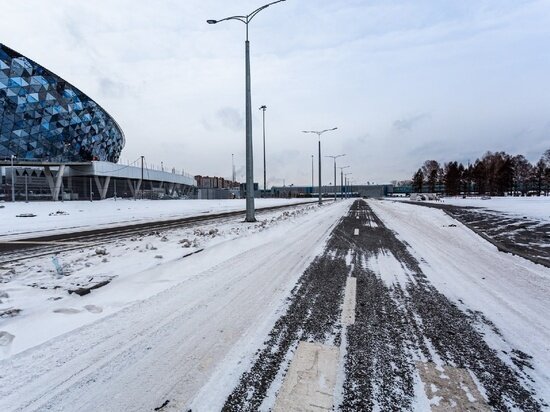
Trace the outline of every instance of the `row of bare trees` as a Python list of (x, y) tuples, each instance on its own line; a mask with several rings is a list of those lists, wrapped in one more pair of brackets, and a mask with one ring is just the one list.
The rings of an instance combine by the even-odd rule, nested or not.
[(474, 163), (466, 166), (456, 161), (441, 164), (435, 160), (426, 160), (413, 176), (412, 185), (415, 192), (445, 193), (452, 196), (463, 194), (487, 194), (495, 196), (512, 195), (542, 194), (547, 195), (550, 191), (550, 149), (545, 151), (537, 163), (532, 164), (522, 155), (513, 156), (504, 152), (487, 152), (481, 159), (477, 159)]

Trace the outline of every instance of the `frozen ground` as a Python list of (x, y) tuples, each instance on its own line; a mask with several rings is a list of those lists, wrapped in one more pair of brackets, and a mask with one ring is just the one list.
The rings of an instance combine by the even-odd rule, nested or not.
[[(139, 410), (212, 410), (269, 411), (277, 402), (298, 349), (305, 341), (340, 354), (324, 397), (332, 397), (334, 410), (351, 411), (411, 410), (415, 411), (488, 410), (541, 411), (550, 408), (550, 269), (500, 251), (441, 210), (396, 202), (358, 200), (300, 207), (290, 211), (267, 212), (257, 224), (242, 224), (239, 219), (224, 218), (217, 223), (159, 233), (149, 233), (105, 245), (105, 249), (59, 254), (57, 265), (51, 259), (39, 258), (1, 269), (0, 300), (13, 310), (0, 319), (0, 346), (4, 359), (0, 361), (0, 410), (130, 411)], [(110, 283), (83, 296), (68, 294), (68, 290), (110, 278)], [(327, 381), (313, 370), (299, 378), (300, 384), (327, 387)], [(355, 302), (354, 317), (342, 315), (346, 302)], [(355, 289), (356, 299), (349, 299), (348, 290)], [(346, 287), (354, 277), (355, 288)]]
[[(322, 249), (331, 228), (350, 204), (341, 203), (322, 207), (306, 205), (291, 212), (279, 211), (261, 215), (258, 224), (243, 224), (240, 219), (226, 219), (220, 224), (198, 227), (193, 230), (146, 235), (105, 246), (106, 253), (87, 250), (63, 254), (57, 257), (64, 273), (58, 273), (50, 260), (43, 258), (4, 268), (0, 286), (4, 308), (23, 309), (20, 313), (0, 319), (4, 360), (0, 362), (0, 410), (152, 410), (169, 400), (169, 409), (182, 408), (199, 389), (232, 348), (238, 348), (237, 356), (243, 366), (261, 344), (297, 279), (310, 262)], [(111, 283), (84, 296), (68, 294), (67, 290), (94, 280), (96, 276), (111, 279)], [(224, 374), (224, 381), (238, 379), (240, 372), (238, 367)]]
[[(215, 213), (245, 210), (245, 199), (225, 200), (150, 200), (108, 199), (103, 201), (42, 202), (16, 203), (6, 202), (0, 203), (0, 240), (9, 240), (31, 235), (52, 234), (57, 232), (78, 231), (83, 229), (100, 228), (118, 225), (123, 225), (156, 220), (166, 220)], [(256, 207), (266, 207), (302, 203), (312, 199), (255, 199)], [(36, 214), (36, 217), (16, 217), (18, 214)]]
[[(452, 218), (439, 210), (398, 203), (357, 201), (334, 230), (323, 253), (316, 258), (300, 279), (290, 298), (288, 309), (279, 319), (248, 369), (223, 403), (203, 403), (223, 396), (224, 388), (214, 378), (195, 401), (193, 410), (218, 410), (269, 411), (287, 387), (287, 374), (292, 375), (290, 385), (301, 398), (329, 382), (321, 371), (327, 364), (313, 364), (297, 378), (290, 371), (297, 369), (294, 361), (303, 342), (309, 342), (341, 353), (333, 399), (334, 409), (348, 412), (401, 410), (408, 411), (547, 411), (550, 394), (549, 356), (550, 326), (546, 314), (550, 308), (550, 273), (547, 268), (501, 252)], [(356, 278), (356, 297), (355, 318), (350, 322), (339, 320), (344, 306), (344, 292), (349, 278)]]

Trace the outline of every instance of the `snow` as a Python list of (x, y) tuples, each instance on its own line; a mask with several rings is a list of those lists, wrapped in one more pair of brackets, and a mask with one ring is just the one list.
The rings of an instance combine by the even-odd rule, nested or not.
[[(59, 279), (53, 265), (39, 273), (35, 269), (47, 266), (46, 258), (36, 258), (15, 270), (0, 287), (10, 295), (5, 303), (24, 308), (19, 316), (0, 320), (0, 329), (16, 336), (0, 362), (0, 409), (62, 410), (78, 405), (80, 410), (151, 410), (170, 400), (165, 410), (185, 410), (202, 387), (209, 381), (218, 396), (195, 403), (193, 410), (220, 410), (220, 403), (233, 388), (241, 373), (248, 368), (256, 350), (262, 343), (286, 304), (285, 300), (298, 278), (316, 255), (320, 253), (332, 228), (349, 207), (349, 201), (322, 206), (304, 205), (294, 214), (281, 211), (267, 212), (258, 224), (244, 224), (240, 218), (227, 219), (217, 225), (213, 237), (207, 224), (200, 228), (203, 236), (176, 230), (168, 233), (165, 240), (151, 236), (105, 245), (108, 255), (96, 255), (94, 251), (73, 251), (60, 255), (59, 260), (70, 275)], [(72, 276), (84, 278), (92, 272), (114, 277), (111, 283), (84, 296), (68, 295), (64, 290)], [(42, 289), (25, 286), (33, 282), (40, 284), (58, 281), (62, 289)], [(195, 237), (197, 245), (183, 249), (178, 240)], [(201, 249), (205, 250), (184, 258), (184, 254)]]
[[(441, 202), (425, 202), (428, 203), (441, 203), (465, 207), (475, 207), (521, 217), (527, 217), (535, 220), (546, 221), (550, 221), (550, 196), (542, 196), (540, 197), (493, 197), (484, 200), (479, 197), (469, 197), (465, 198), (459, 197), (446, 197), (441, 199)], [(407, 198), (392, 198), (392, 200), (410, 200)]]
[[(176, 219), (200, 215), (246, 210), (245, 199), (223, 200), (150, 200), (108, 199), (101, 201), (39, 202), (17, 203), (5, 202), (0, 204), (5, 207), (0, 208), (0, 240), (4, 241), (36, 235), (49, 235), (60, 232), (77, 232), (84, 229), (95, 229), (121, 225), (141, 223), (151, 221)], [(312, 199), (255, 199), (255, 204), (257, 208), (312, 202)], [(16, 217), (20, 214), (34, 213), (37, 217)]]
[[(487, 332), (491, 347), (516, 348), (532, 356), (534, 370), (530, 372), (538, 393), (548, 402), (550, 398), (550, 319), (547, 315), (550, 311), (550, 269), (519, 257), (501, 252), (470, 230), (440, 210), (397, 202), (379, 201), (369, 201), (370, 206), (388, 228), (396, 232), (399, 239), (408, 243), (411, 253), (417, 257), (423, 272), (436, 288), (459, 306), (482, 312), (502, 332), (502, 337)], [(453, 223), (457, 227), (448, 227)], [(495, 342), (497, 338), (502, 342)]]

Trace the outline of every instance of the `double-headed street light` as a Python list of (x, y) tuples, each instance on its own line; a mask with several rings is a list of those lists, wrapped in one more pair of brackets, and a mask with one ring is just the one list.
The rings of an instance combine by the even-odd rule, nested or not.
[(350, 167), (349, 165), (347, 166), (339, 167), (339, 168), (341, 172), (341, 184), (340, 189), (342, 198), (344, 197), (343, 192), (344, 180), (343, 182), (344, 177), (343, 170), (348, 168)]
[(324, 156), (327, 157), (332, 158), (334, 161), (334, 197), (335, 203), (337, 199), (336, 186), (336, 159), (340, 157), (347, 156), (344, 154), (340, 154), (342, 155), (330, 156)]
[(246, 112), (246, 215), (245, 222), (255, 222), (254, 195), (253, 160), (252, 129), (251, 94), (250, 61), (250, 49), (248, 25), (259, 12), (274, 4), (282, 2), (287, 0), (278, 0), (265, 5), (244, 16), (233, 16), (217, 20), (207, 20), (207, 24), (215, 24), (229, 20), (237, 20), (245, 24), (246, 28), (245, 53), (245, 78), (246, 100), (245, 104)]
[(317, 134), (318, 136), (318, 151), (319, 173), (319, 203), (321, 206), (322, 202), (322, 189), (321, 184), (322, 186), (321, 177), (321, 135), (327, 132), (337, 130), (337, 127), (334, 127), (334, 128), (322, 130), (323, 131), (303, 131), (303, 133), (310, 133)]
[(265, 196), (266, 188), (266, 153), (265, 138), (266, 134), (265, 123), (265, 114), (267, 107), (266, 105), (262, 105), (258, 110), (262, 110), (263, 114), (263, 192)]

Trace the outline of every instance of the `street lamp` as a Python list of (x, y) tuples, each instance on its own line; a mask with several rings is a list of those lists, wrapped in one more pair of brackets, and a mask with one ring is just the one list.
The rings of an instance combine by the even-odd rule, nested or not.
[(234, 188), (235, 183), (236, 179), (235, 172), (234, 155), (232, 152), (232, 179), (231, 188)]
[(16, 157), (16, 156), (12, 154), (11, 157), (11, 171), (12, 189), (12, 202), (15, 202), (15, 177), (14, 160)]
[(339, 167), (339, 168), (341, 172), (341, 184), (340, 188), (342, 199), (343, 197), (343, 181), (344, 177), (343, 170), (348, 168), (350, 167), (349, 165), (347, 166)]
[(311, 182), (312, 192), (313, 194), (314, 182), (314, 156), (312, 153), (311, 158)]
[(347, 198), (349, 193), (348, 192), (348, 181), (349, 181), (347, 177), (348, 175), (352, 175), (352, 173), (350, 172), (344, 174), (345, 182), (346, 194), (346, 198)]
[(336, 159), (340, 157), (347, 156), (344, 154), (340, 154), (342, 155), (330, 156), (324, 156), (327, 157), (332, 158), (334, 161), (334, 197), (335, 203), (337, 199), (336, 186)]
[(278, 0), (263, 6), (244, 16), (232, 16), (218, 20), (208, 19), (207, 24), (215, 24), (229, 20), (237, 20), (245, 24), (246, 28), (245, 53), (245, 78), (246, 100), (245, 104), (246, 110), (246, 200), (246, 222), (255, 222), (254, 195), (253, 160), (252, 129), (251, 96), (250, 61), (249, 24), (258, 13), (272, 5), (282, 2), (287, 0)]
[(263, 105), (258, 109), (263, 111), (263, 174), (264, 182), (263, 180), (264, 186), (264, 194), (265, 196), (266, 188), (266, 163), (265, 136), (266, 132), (265, 125), (265, 114), (267, 107), (266, 105)]
[(337, 130), (337, 127), (335, 127), (331, 129), (327, 129), (320, 131), (303, 131), (303, 133), (313, 133), (318, 135), (318, 152), (319, 172), (319, 205), (323, 204), (322, 203), (321, 176), (321, 135), (327, 132)]

